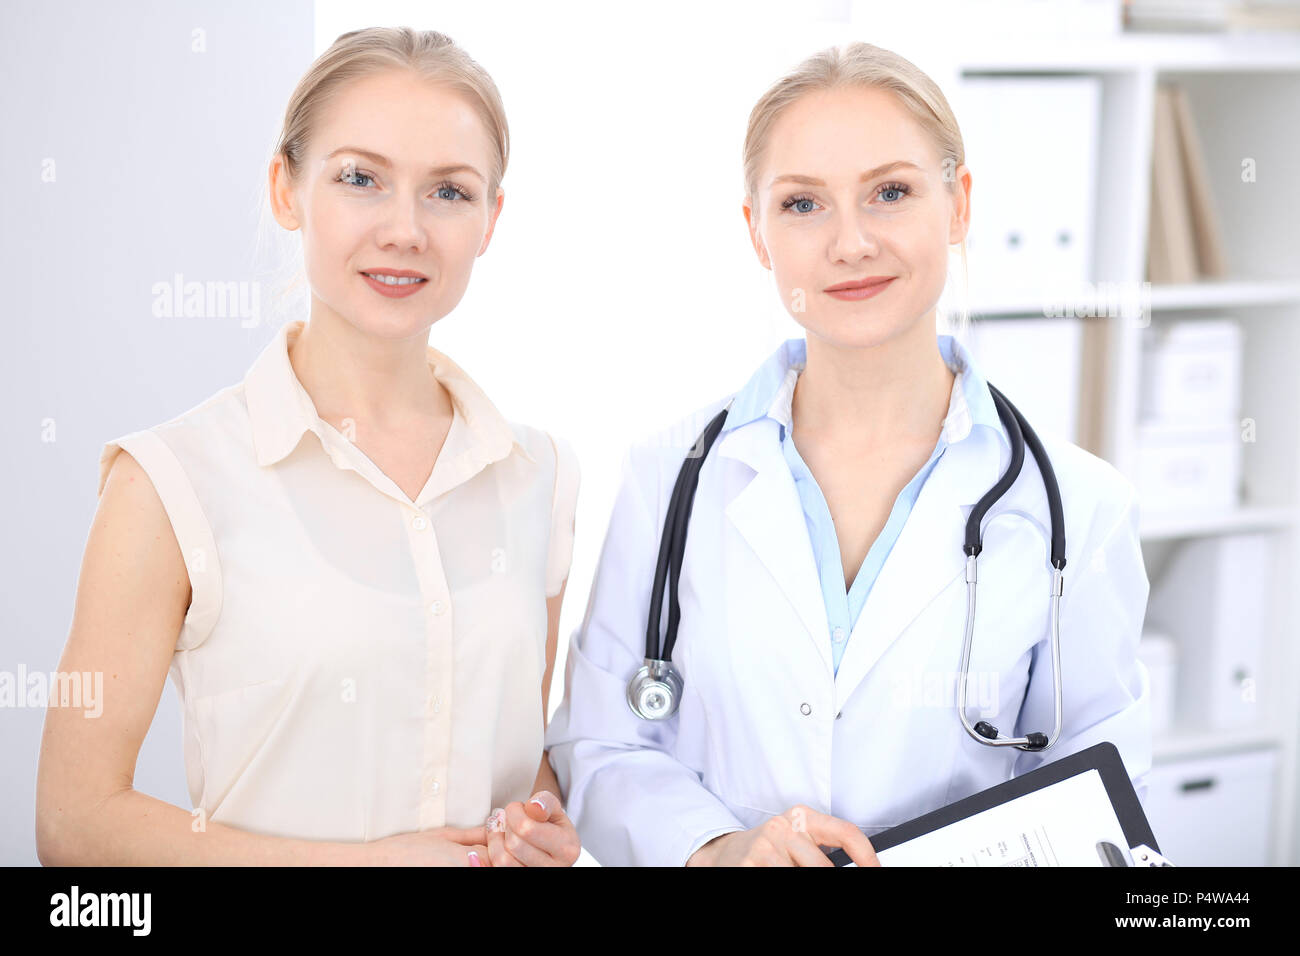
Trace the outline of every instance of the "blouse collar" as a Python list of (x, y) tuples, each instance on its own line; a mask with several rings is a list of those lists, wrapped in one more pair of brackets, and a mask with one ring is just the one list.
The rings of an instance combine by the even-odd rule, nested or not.
[[(320, 418), (312, 400), (296, 376), (289, 358), (289, 349), (307, 323), (303, 319), (284, 324), (251, 366), (244, 380), (244, 390), (251, 421), (257, 462), (263, 466), (276, 464), (296, 448), (303, 434), (311, 430), (328, 450), (334, 428)], [(449, 357), (429, 346), (427, 350), (429, 364), (435, 378), (449, 393), (455, 409), (464, 421), (467, 446), (465, 452), (475, 470), (505, 457), (515, 450), (531, 463), (536, 461), (515, 435), (512, 427), (478, 385)]]

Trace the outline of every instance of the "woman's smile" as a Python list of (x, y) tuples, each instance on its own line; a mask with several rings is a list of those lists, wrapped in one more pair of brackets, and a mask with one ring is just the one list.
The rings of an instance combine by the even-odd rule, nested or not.
[(390, 298), (403, 298), (414, 294), (429, 283), (427, 277), (405, 270), (396, 270), (383, 269), (360, 272), (368, 285), (380, 294)]
[(858, 301), (871, 298), (882, 292), (891, 285), (895, 277), (875, 277), (859, 281), (842, 283), (829, 287), (824, 291), (829, 295), (835, 298), (847, 301)]

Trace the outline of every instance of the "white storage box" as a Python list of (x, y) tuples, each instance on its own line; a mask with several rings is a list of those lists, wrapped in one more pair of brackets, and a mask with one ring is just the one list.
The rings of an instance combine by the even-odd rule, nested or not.
[(1270, 864), (1270, 835), (1274, 802), (1275, 751), (1263, 750), (1156, 764), (1148, 776), (1149, 786), (1144, 810), (1162, 854), (1177, 866), (1264, 866)]
[(1144, 628), (1138, 648), (1138, 657), (1148, 670), (1150, 685), (1151, 730), (1154, 737), (1168, 733), (1174, 723), (1176, 692), (1176, 644), (1172, 638), (1161, 632)]
[(1216, 426), (1197, 426), (1140, 425), (1137, 430), (1137, 486), (1145, 511), (1220, 509), (1232, 509), (1238, 506), (1240, 499), (1242, 444), (1238, 424), (1229, 423)]
[(1010, 319), (980, 319), (971, 323), (968, 333), (968, 343), (973, 359), (985, 379), (1009, 397), (1025, 416), (1037, 434), (1057, 436), (1071, 442), (1078, 441), (1077, 427), (1083, 329), (1083, 320), (1071, 318), (1014, 318)]
[(1140, 408), (1139, 418), (1142, 423), (1167, 424), (1218, 424), (1238, 422), (1241, 402), (1241, 370), (1242, 334), (1239, 324), (1233, 318), (1162, 323), (1148, 328), (1143, 335)]
[(1260, 682), (1264, 676), (1265, 628), (1269, 626), (1272, 595), (1274, 536), (1268, 533), (1250, 533), (1194, 539), (1182, 544), (1150, 591), (1146, 619), (1150, 628), (1169, 634), (1178, 644), (1176, 718), (1180, 727), (1201, 730), (1233, 729), (1260, 724), (1263, 720)]

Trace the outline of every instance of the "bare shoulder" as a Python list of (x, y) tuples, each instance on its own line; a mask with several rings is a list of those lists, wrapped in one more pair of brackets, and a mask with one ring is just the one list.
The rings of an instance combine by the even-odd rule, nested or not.
[(104, 482), (87, 545), (83, 576), (110, 575), (122, 590), (148, 592), (152, 600), (188, 606), (190, 586), (182, 553), (162, 500), (147, 472), (130, 452), (121, 448), (113, 459)]
[[(171, 529), (162, 500), (146, 470), (127, 449), (119, 449), (112, 461), (102, 488), (96, 519), (121, 531), (127, 531), (129, 525), (160, 530), (165, 525), (169, 533)], [(171, 534), (173, 544), (176, 537)]]

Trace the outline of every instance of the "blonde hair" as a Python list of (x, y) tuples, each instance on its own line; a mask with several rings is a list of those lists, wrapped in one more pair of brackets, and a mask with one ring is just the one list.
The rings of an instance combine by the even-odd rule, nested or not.
[[(341, 88), (353, 80), (388, 70), (408, 70), (429, 81), (453, 89), (466, 97), (481, 120), (492, 146), (488, 174), (487, 205), (494, 205), (509, 159), (509, 133), (503, 103), (498, 88), (488, 73), (447, 35), (436, 31), (418, 31), (408, 27), (374, 27), (343, 33), (308, 68), (289, 97), (282, 124), (267, 163), (277, 155), (282, 156), (291, 181), (299, 178), (317, 120)], [(259, 222), (255, 264), (270, 259), (274, 264), (258, 273), (271, 276), (273, 322), (300, 317), (306, 312), (308, 291), (302, 267), (302, 247), (270, 222), (267, 186), (263, 181), (258, 208)]]
[[(746, 200), (756, 209), (758, 177), (771, 130), (784, 111), (808, 93), (852, 87), (883, 89), (892, 92), (932, 142), (939, 156), (945, 185), (952, 194), (957, 190), (956, 169), (965, 162), (964, 144), (956, 117), (938, 85), (922, 70), (897, 53), (862, 41), (831, 47), (811, 55), (771, 86), (751, 109), (743, 150), (743, 173)], [(963, 310), (955, 328), (960, 332), (969, 325), (969, 309), (963, 297)], [(964, 284), (968, 284), (965, 237), (960, 244)]]
[(508, 162), (509, 144), (508, 128), (501, 96), (489, 74), (448, 36), (436, 31), (417, 31), (407, 27), (375, 27), (344, 33), (311, 65), (294, 89), (286, 108), (282, 131), (276, 149), (284, 158), (290, 177), (297, 179), (316, 120), (340, 87), (357, 78), (392, 69), (412, 70), (425, 80), (445, 85), (467, 97), (481, 120), (493, 147), (487, 194), (489, 205), (493, 204)]

